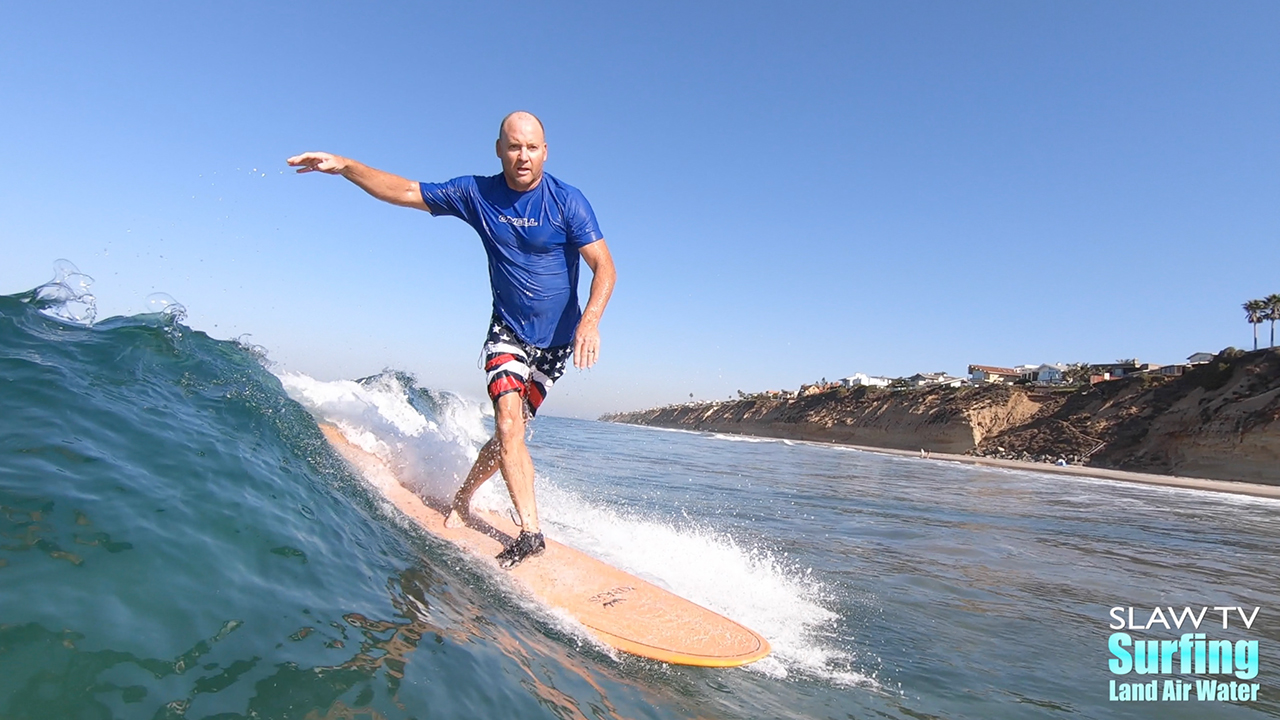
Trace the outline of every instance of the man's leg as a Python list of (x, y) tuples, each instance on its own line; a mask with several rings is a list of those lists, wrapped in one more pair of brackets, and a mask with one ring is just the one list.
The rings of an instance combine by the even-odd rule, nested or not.
[[(529, 373), (528, 357), (532, 349), (522, 343), (505, 323), (495, 315), (491, 320), (483, 351), (487, 390), (495, 409), (495, 434), (482, 448), (465, 481), (453, 498), (444, 526), (451, 528), (464, 526), (469, 519), (470, 504), (475, 492), (512, 456), (502, 450), (504, 437), (510, 438), (513, 432), (510, 426), (512, 417), (519, 421), (519, 427), (514, 429), (514, 434), (524, 454), (528, 468), (528, 484), (532, 498), (532, 462), (523, 446), (523, 398), (526, 392)], [(519, 477), (519, 469), (514, 467), (510, 470), (503, 468), (503, 475), (518, 511), (521, 506), (512, 487), (513, 472)]]
[(484, 349), (484, 363), (488, 393), (495, 403), (495, 435), (485, 445), (454, 500), (445, 525), (452, 528), (464, 524), (472, 495), (493, 474), (495, 466), (500, 469), (521, 524), (521, 532), (496, 558), (503, 568), (513, 567), (528, 557), (542, 553), (546, 546), (540, 530), (534, 487), (534, 466), (525, 443), (526, 420), (533, 416), (545, 398), (547, 391), (562, 374), (571, 349), (567, 345), (541, 349), (524, 344), (507, 325), (495, 316), (490, 326)]
[(451, 509), (445, 521), (446, 528), (456, 528), (465, 526), (470, 516), (470, 504), (475, 492), (498, 471), (500, 456), (500, 442), (496, 434), (481, 449), (477, 459), (471, 468), (462, 486), (457, 492), (452, 500)]
[(509, 393), (499, 397), (495, 403), (495, 438), (499, 443), (499, 464), (513, 504), (520, 519), (523, 532), (540, 533), (534, 487), (534, 471), (533, 462), (525, 443), (525, 429), (524, 400), (519, 393)]
[(513, 504), (521, 521), (522, 529), (535, 534), (540, 531), (536, 507), (533, 464), (525, 442), (525, 425), (523, 399), (518, 393), (508, 393), (495, 400), (495, 435), (482, 448), (463, 485), (454, 496), (451, 510), (445, 522), (447, 528), (463, 527), (469, 518), (470, 503), (474, 494), (500, 467)]
[(498, 441), (499, 464), (513, 504), (520, 518), (521, 529), (517, 537), (495, 557), (501, 567), (510, 569), (529, 557), (541, 554), (547, 546), (540, 531), (534, 491), (534, 472), (533, 463), (525, 443), (525, 400), (519, 392), (500, 395), (495, 403), (495, 437)]

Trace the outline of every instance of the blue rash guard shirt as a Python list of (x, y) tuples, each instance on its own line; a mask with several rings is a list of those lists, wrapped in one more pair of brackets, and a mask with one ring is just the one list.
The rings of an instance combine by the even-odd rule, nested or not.
[(544, 172), (541, 182), (528, 192), (518, 192), (509, 188), (503, 175), (458, 177), (443, 183), (419, 183), (422, 199), (433, 216), (450, 215), (464, 220), (477, 231), (487, 252), (494, 314), (506, 322), (527, 344), (544, 348), (570, 344), (581, 314), (577, 294), (580, 248), (604, 238), (591, 207), (581, 191)]

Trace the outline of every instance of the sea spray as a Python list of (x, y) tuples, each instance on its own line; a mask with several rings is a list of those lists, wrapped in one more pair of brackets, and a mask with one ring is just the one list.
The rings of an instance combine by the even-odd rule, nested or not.
[(61, 258), (54, 263), (54, 277), (49, 281), (28, 292), (15, 297), (25, 302), (29, 302), (47, 316), (75, 324), (89, 325), (93, 323), (97, 312), (95, 296), (89, 292), (89, 288), (94, 282), (93, 278), (80, 272), (72, 262)]
[[(382, 459), (418, 492), (434, 501), (448, 499), (461, 485), (483, 442), (482, 415), (479, 408), (459, 397), (448, 393), (434, 393), (418, 388), (412, 377), (403, 373), (387, 372), (358, 381), (319, 381), (303, 374), (286, 372), (279, 376), (284, 389), (319, 420), (339, 426), (353, 443)], [(495, 499), (491, 488), (481, 499)]]

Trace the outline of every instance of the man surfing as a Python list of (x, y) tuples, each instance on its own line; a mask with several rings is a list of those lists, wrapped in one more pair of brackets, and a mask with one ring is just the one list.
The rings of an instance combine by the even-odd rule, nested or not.
[[(541, 120), (526, 112), (514, 112), (502, 120), (495, 147), (503, 172), (493, 176), (461, 176), (440, 184), (411, 181), (343, 157), (321, 152), (306, 152), (286, 160), (301, 173), (316, 171), (343, 176), (380, 201), (462, 219), (477, 231), (487, 254), (494, 309), (483, 351), (488, 391), (495, 408), (495, 435), (484, 445), (461, 488), (455, 494), (445, 526), (458, 527), (468, 522), (473, 493), (500, 469), (521, 524), (519, 536), (496, 557), (505, 569), (545, 550), (536, 507), (533, 463), (524, 440), (526, 428), (572, 356), (576, 368), (590, 368), (598, 360), (600, 345), (599, 323), (617, 279), (613, 262), (591, 206), (579, 190), (542, 171), (548, 150)], [(579, 256), (593, 272), (587, 306), (580, 310), (577, 294)]]

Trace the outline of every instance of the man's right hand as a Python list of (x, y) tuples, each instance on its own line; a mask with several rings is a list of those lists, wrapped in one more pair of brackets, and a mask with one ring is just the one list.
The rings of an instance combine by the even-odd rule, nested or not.
[(318, 171), (330, 174), (342, 174), (343, 171), (351, 162), (346, 158), (328, 153), (320, 152), (307, 152), (286, 159), (288, 165), (298, 167), (297, 173), (304, 173)]
[(289, 166), (298, 167), (297, 173), (319, 172), (343, 176), (376, 198), (395, 205), (423, 210), (428, 209), (420, 193), (419, 183), (368, 166), (355, 160), (323, 152), (307, 152), (286, 159)]

